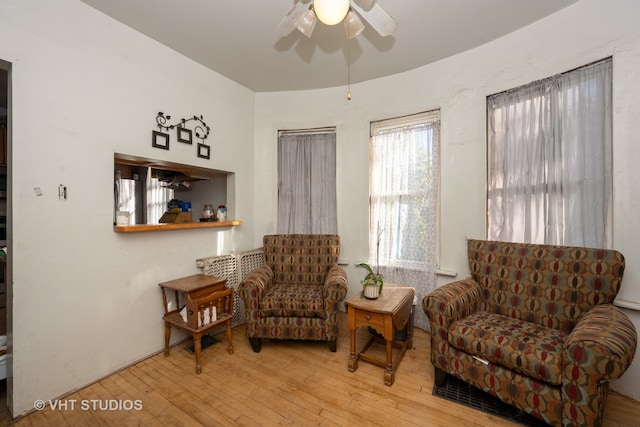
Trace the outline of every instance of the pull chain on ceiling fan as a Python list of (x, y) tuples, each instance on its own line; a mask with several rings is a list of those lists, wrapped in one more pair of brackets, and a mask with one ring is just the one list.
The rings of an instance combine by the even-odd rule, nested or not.
[(318, 20), (327, 25), (334, 25), (343, 21), (347, 37), (347, 52), (348, 84), (347, 100), (351, 101), (351, 77), (350, 68), (351, 64), (350, 45), (350, 40), (361, 34), (365, 27), (358, 11), (372, 27), (383, 37), (391, 35), (397, 27), (396, 21), (374, 0), (353, 0), (353, 6), (349, 0), (314, 0), (307, 8), (303, 1), (299, 0), (278, 25), (275, 30), (277, 35), (281, 37), (287, 37), (295, 28), (307, 37), (311, 37)]

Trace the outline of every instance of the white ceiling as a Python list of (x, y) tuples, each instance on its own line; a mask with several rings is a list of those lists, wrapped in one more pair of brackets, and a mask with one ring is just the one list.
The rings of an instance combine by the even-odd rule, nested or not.
[[(328, 26), (318, 22), (311, 38), (307, 38), (296, 30), (287, 37), (279, 38), (273, 30), (296, 2), (290, 0), (81, 0), (87, 4), (217, 72), (257, 92), (313, 89), (346, 85), (348, 81), (347, 57), (351, 56), (351, 82), (355, 83), (406, 71), (470, 49), (518, 30), (579, 0), (376, 0), (398, 23), (395, 34), (382, 38), (364, 21), (367, 28), (347, 46), (347, 39), (342, 25)], [(308, 4), (313, 0), (300, 0)]]

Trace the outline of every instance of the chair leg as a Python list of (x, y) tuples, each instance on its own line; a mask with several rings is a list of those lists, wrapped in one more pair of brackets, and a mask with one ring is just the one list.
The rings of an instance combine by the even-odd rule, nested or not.
[(337, 350), (337, 340), (333, 340), (328, 342), (330, 351), (332, 352), (336, 352)]
[(255, 353), (260, 353), (261, 349), (261, 340), (260, 338), (256, 338), (248, 337), (249, 341), (252, 348)]
[(443, 386), (446, 380), (447, 372), (437, 367), (434, 367), (434, 381), (437, 386)]

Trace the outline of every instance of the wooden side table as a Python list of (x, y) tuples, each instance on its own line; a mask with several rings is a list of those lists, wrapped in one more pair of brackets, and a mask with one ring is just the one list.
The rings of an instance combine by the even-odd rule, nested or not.
[[(357, 369), (359, 359), (384, 367), (384, 385), (391, 386), (395, 381), (395, 372), (407, 349), (412, 347), (413, 326), (412, 321), (413, 301), (415, 292), (413, 288), (407, 287), (395, 287), (385, 286), (383, 291), (377, 299), (373, 300), (367, 299), (358, 295), (349, 298), (345, 303), (348, 313), (348, 321), (350, 333), (350, 355), (348, 363), (348, 368), (351, 373)], [(383, 336), (386, 347), (386, 360), (381, 360), (365, 353), (378, 338), (374, 334), (365, 345), (360, 352), (356, 353), (356, 330), (361, 327), (372, 327)], [(406, 339), (402, 341), (394, 341), (394, 329), (401, 330), (406, 327), (407, 331)], [(393, 361), (393, 348), (401, 349), (399, 355)]]
[[(171, 326), (182, 328), (192, 333), (194, 342), (194, 350), (196, 358), (196, 373), (201, 374), (201, 339), (203, 334), (222, 324), (226, 324), (226, 331), (229, 354), (233, 354), (231, 323), (233, 315), (234, 289), (226, 287), (226, 279), (200, 274), (190, 276), (158, 284), (161, 288), (164, 307), (165, 337), (165, 345), (164, 352), (165, 356), (169, 356), (169, 345), (171, 330)], [(166, 294), (174, 291), (176, 309), (170, 311)], [(181, 295), (186, 307), (186, 322), (180, 313), (181, 309)]]

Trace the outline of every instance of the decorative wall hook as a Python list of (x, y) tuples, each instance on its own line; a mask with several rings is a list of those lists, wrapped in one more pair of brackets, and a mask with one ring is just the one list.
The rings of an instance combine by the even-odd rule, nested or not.
[[(159, 112), (156, 118), (158, 128), (162, 130), (168, 130), (176, 128), (178, 129), (178, 140), (181, 142), (188, 142), (185, 140), (187, 134), (191, 135), (191, 130), (186, 127), (186, 124), (191, 121), (195, 121), (199, 123), (194, 128), (195, 136), (203, 141), (207, 138), (210, 132), (210, 127), (204, 122), (202, 114), (199, 117), (195, 115), (188, 119), (183, 118), (178, 122), (174, 124), (166, 124), (171, 118), (170, 114), (165, 116), (163, 112)], [(188, 143), (191, 143), (190, 137)]]
[[(178, 142), (193, 144), (192, 137), (193, 134), (202, 141), (197, 144), (197, 157), (210, 159), (210, 146), (204, 144), (204, 140), (208, 137), (211, 129), (204, 121), (202, 115), (198, 116), (195, 115), (189, 119), (182, 118), (175, 123), (170, 124), (171, 116), (166, 115), (162, 112), (158, 112), (156, 119), (157, 126), (160, 131), (153, 131), (152, 142), (152, 146), (169, 150), (169, 134), (161, 131), (166, 130), (176, 129), (176, 134)], [(188, 129), (187, 124), (192, 121), (196, 121), (195, 125), (192, 129)]]

